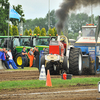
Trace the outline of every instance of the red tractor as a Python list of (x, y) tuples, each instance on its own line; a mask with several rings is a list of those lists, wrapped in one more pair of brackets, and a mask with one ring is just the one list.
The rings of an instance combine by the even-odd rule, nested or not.
[[(68, 60), (66, 54), (67, 56), (67, 47), (66, 45), (66, 48), (64, 48), (64, 46), (62, 42), (61, 41), (62, 38), (64, 42), (68, 45), (68, 41), (66, 37), (64, 36), (58, 36), (58, 37), (57, 41), (50, 41), (49, 48), (47, 51), (46, 49), (44, 53), (48, 53), (44, 55), (46, 56), (42, 56), (41, 59), (41, 66), (44, 65), (45, 65), (46, 73), (49, 68), (49, 70), (51, 75), (60, 74), (61, 74), (64, 69), (67, 73), (68, 69), (68, 62), (67, 64)], [(65, 55), (64, 57), (64, 53), (65, 51)]]

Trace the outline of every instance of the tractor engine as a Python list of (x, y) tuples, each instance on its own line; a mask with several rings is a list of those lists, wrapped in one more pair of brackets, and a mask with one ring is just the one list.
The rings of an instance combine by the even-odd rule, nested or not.
[(59, 41), (50, 41), (49, 48), (49, 54), (45, 55), (45, 58), (47, 62), (50, 61), (54, 61), (63, 62), (64, 56), (64, 45)]
[(50, 41), (49, 48), (49, 54), (57, 54), (61, 56), (62, 58), (64, 55), (64, 48), (63, 44), (59, 41)]

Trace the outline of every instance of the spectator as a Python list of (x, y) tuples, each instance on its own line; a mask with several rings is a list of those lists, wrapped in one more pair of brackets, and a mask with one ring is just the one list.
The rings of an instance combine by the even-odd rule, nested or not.
[(1, 59), (3, 49), (0, 49), (0, 60), (2, 60), (2, 57)]
[(26, 53), (26, 49), (27, 48), (23, 47), (22, 54), (22, 64), (21, 68), (24, 69), (26, 59), (27, 51)]
[(8, 70), (9, 68), (9, 66), (8, 66), (6, 58), (6, 53), (5, 55), (6, 49), (4, 47), (3, 49), (1, 58), (3, 63)]
[(33, 54), (33, 50), (32, 47), (28, 53), (28, 56), (30, 60), (30, 67), (34, 66), (33, 65), (33, 59), (35, 59), (34, 55)]
[(43, 48), (43, 51), (45, 51), (45, 48)]
[(9, 61), (7, 61), (9, 67), (10, 67), (9, 64), (11, 64), (14, 69), (18, 69), (18, 68), (14, 61), (12, 56), (11, 49), (8, 49), (10, 50), (6, 53), (9, 55)]
[(7, 53), (7, 49), (5, 52), (6, 57), (6, 61), (8, 65), (9, 69), (11, 69), (8, 63), (9, 61), (9, 57), (10, 57)]
[(13, 55), (13, 56), (17, 54), (16, 45), (13, 49), (13, 53), (12, 51)]
[(4, 49), (0, 49), (0, 66), (2, 66), (2, 60), (1, 55), (2, 57), (2, 50)]
[(34, 47), (34, 51), (35, 49), (34, 53), (35, 59), (36, 57), (35, 63), (35, 67), (39, 67), (39, 52), (38, 48)]

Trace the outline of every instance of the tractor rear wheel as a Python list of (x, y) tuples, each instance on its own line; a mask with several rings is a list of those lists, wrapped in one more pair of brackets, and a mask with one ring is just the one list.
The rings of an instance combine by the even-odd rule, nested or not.
[[(16, 55), (15, 58), (15, 62), (18, 67), (21, 67), (22, 65), (22, 58), (20, 53)], [(26, 56), (25, 67), (29, 66), (28, 65), (28, 58)]]
[(73, 48), (70, 50), (69, 59), (69, 73), (75, 75), (81, 75), (82, 73), (82, 53), (80, 48)]

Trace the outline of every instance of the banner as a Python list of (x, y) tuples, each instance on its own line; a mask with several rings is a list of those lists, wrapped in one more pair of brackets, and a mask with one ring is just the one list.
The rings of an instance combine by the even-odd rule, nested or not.
[(20, 22), (20, 16), (21, 17), (10, 5), (9, 17), (10, 18), (12, 18), (19, 19)]

